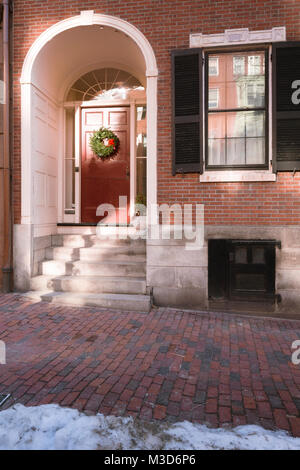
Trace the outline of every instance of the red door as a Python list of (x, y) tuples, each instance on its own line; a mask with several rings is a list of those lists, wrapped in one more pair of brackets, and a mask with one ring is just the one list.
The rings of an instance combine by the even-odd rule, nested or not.
[[(117, 108), (88, 108), (82, 109), (82, 154), (81, 177), (81, 222), (86, 223), (93, 223), (98, 222), (104, 217), (96, 216), (97, 207), (101, 204), (111, 204), (116, 208), (117, 220), (118, 223), (128, 223), (128, 212), (130, 197), (130, 179), (129, 175), (130, 163), (129, 107), (119, 107)], [(120, 142), (120, 146), (118, 154), (112, 159), (103, 161), (94, 155), (89, 145), (89, 139), (93, 132), (103, 126), (108, 128), (118, 135)], [(127, 206), (125, 210), (119, 210), (119, 196), (127, 196)], [(111, 220), (106, 218), (108, 224)]]

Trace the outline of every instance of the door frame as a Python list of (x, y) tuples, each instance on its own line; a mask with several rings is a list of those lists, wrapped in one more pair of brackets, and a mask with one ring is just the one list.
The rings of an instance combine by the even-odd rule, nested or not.
[[(74, 214), (68, 214), (64, 212), (63, 217), (63, 222), (81, 224), (81, 148), (82, 118), (82, 109), (92, 107), (92, 108), (129, 107), (130, 156), (130, 223), (135, 215), (136, 181), (136, 105), (143, 105), (147, 106), (146, 94), (144, 97), (137, 98), (126, 100), (107, 101), (99, 100), (95, 100), (84, 102), (66, 102), (64, 106), (66, 108), (75, 107), (75, 123), (74, 136), (75, 140), (74, 147), (75, 167), (78, 169), (75, 173), (75, 209)], [(65, 200), (65, 173), (63, 177), (64, 184), (62, 185), (63, 191), (63, 200)], [(64, 126), (65, 131), (66, 133), (66, 126)], [(147, 186), (148, 184), (148, 176), (147, 178)]]

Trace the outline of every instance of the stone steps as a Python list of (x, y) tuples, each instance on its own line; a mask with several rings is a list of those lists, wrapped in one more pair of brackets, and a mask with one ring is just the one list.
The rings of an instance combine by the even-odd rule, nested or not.
[(145, 276), (145, 262), (119, 261), (106, 260), (101, 263), (96, 261), (92, 262), (84, 261), (78, 261), (70, 262), (62, 260), (50, 260), (41, 262), (42, 268), (41, 270), (43, 275), (53, 276), (66, 275), (72, 275), (76, 276), (83, 275), (92, 276), (96, 275), (111, 276), (129, 276), (134, 277)]
[(147, 295), (146, 278), (146, 245), (145, 240), (134, 240), (130, 238), (113, 238), (101, 239), (93, 233), (63, 233), (52, 236), (52, 246), (46, 249), (46, 259), (40, 262), (39, 269), (40, 275), (31, 278), (29, 296), (38, 300), (62, 304), (94, 306), (106, 308), (148, 312), (151, 307), (151, 296)]
[(107, 247), (126, 247), (136, 248), (141, 247), (145, 249), (145, 240), (139, 239), (135, 240), (129, 237), (125, 238), (110, 237), (108, 238), (100, 238), (94, 234), (80, 235), (82, 234), (59, 234), (55, 235), (52, 235), (52, 246), (62, 246), (67, 247), (82, 248), (86, 247), (97, 246), (102, 248)]
[(142, 262), (146, 262), (145, 251), (139, 250), (124, 246), (120, 247), (117, 246), (113, 247), (98, 247), (93, 246), (86, 248), (78, 248), (61, 246), (63, 247), (50, 247), (46, 249), (46, 260), (55, 260), (76, 261), (74, 260), (97, 261), (101, 262), (108, 260), (133, 261)]
[(75, 292), (98, 293), (142, 294), (146, 294), (146, 282), (145, 278), (135, 278), (96, 276), (64, 276), (54, 277), (42, 275), (31, 278), (30, 288), (37, 291), (52, 290), (58, 292)]
[(112, 309), (116, 310), (135, 311), (148, 313), (151, 308), (151, 297), (147, 295), (114, 294), (110, 293), (100, 294), (95, 294), (64, 292), (31, 291), (26, 293), (26, 296), (35, 300), (39, 300), (56, 304), (63, 304), (77, 306), (86, 306)]

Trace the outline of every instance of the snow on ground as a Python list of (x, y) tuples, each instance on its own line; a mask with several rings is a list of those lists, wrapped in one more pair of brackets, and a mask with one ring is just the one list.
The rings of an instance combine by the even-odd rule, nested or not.
[(264, 449), (289, 449), (300, 450), (300, 438), (294, 438), (282, 431), (269, 431), (255, 425), (239, 426), (233, 429), (220, 428), (216, 429), (209, 428), (204, 425), (190, 423), (186, 421), (174, 424), (151, 422), (143, 422), (129, 417), (116, 417), (99, 414), (95, 416), (88, 416), (74, 409), (64, 408), (57, 405), (44, 405), (33, 407), (24, 407), (21, 403), (0, 412), (0, 450), (21, 449), (32, 449), (36, 450), (45, 449), (73, 450), (77, 449), (132, 450), (185, 450), (220, 449), (241, 449), (245, 450)]

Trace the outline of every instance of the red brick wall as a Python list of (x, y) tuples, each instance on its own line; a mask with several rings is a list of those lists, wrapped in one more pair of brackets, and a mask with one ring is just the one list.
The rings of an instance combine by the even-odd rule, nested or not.
[(206, 223), (223, 225), (224, 224), (267, 225), (300, 224), (300, 175), (279, 174), (277, 182), (239, 183), (199, 183), (199, 175), (171, 176), (171, 137), (170, 133), (171, 115), (170, 64), (170, 50), (178, 48), (187, 48), (189, 44), (189, 33), (194, 32), (201, 32), (205, 34), (222, 32), (226, 29), (247, 27), (251, 30), (269, 29), (278, 26), (287, 26), (287, 40), (300, 40), (300, 2), (295, 0), (125, 0), (90, 1), (86, 0), (55, 1), (51, 0), (14, 0), (14, 166), (14, 204), (15, 222), (20, 223), (21, 202), (20, 119), (20, 87), (19, 80), (25, 55), (33, 42), (46, 28), (65, 18), (79, 14), (80, 10), (93, 9), (97, 13), (115, 15), (131, 23), (140, 29), (150, 42), (155, 52), (159, 70), (158, 93), (158, 197), (159, 203), (192, 202), (205, 203)]

